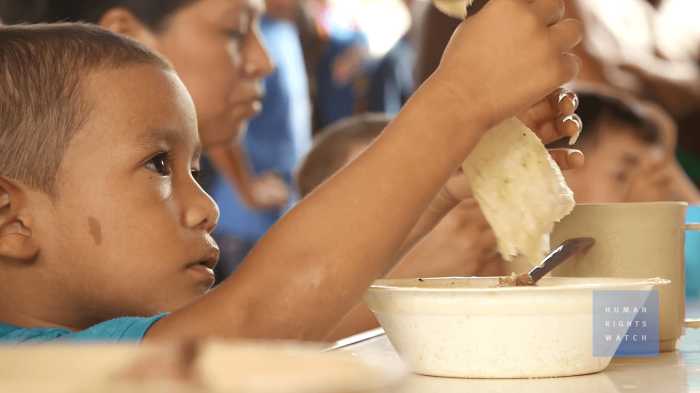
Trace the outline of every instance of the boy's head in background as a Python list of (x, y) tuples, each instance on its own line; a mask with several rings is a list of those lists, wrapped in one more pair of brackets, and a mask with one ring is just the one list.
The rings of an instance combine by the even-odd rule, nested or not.
[(218, 208), (195, 181), (200, 153), (196, 116), (190, 96), (167, 62), (160, 55), (124, 37), (93, 26), (69, 24), (0, 27), (0, 109), (0, 323), (23, 326), (34, 321), (54, 320), (59, 327), (80, 330), (109, 319), (124, 316), (145, 316), (177, 309), (207, 291), (213, 282), (212, 268), (219, 254), (209, 234), (218, 222)]
[(676, 123), (669, 113), (657, 104), (647, 101), (643, 102), (638, 100), (640, 104), (645, 106), (650, 119), (655, 123), (660, 132), (664, 154), (663, 159), (650, 162), (641, 169), (630, 185), (626, 201), (631, 202), (686, 201), (690, 203), (697, 203), (698, 191), (677, 160), (676, 154), (678, 131)]
[[(587, 158), (583, 168), (573, 171), (563, 172), (567, 183), (574, 193), (577, 203), (613, 203), (624, 202), (631, 182), (641, 167), (651, 161), (661, 159), (663, 155), (660, 132), (647, 115), (644, 106), (625, 100), (621, 97), (596, 90), (578, 90), (579, 104), (576, 114), (582, 119), (583, 128), (574, 147), (581, 150)], [(568, 148), (568, 137), (547, 146), (549, 148)]]
[(337, 122), (319, 133), (311, 150), (298, 166), (295, 176), (295, 180), (300, 196), (305, 197), (356, 157), (376, 139), (383, 130), (389, 125), (391, 118), (383, 114), (370, 113), (351, 117)]

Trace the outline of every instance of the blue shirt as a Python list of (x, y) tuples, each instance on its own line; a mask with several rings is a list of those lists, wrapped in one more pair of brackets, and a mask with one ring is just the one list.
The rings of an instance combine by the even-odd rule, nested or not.
[(374, 65), (368, 60), (368, 39), (366, 34), (357, 27), (344, 22), (342, 12), (331, 10), (325, 14), (322, 24), (326, 26), (328, 37), (327, 46), (318, 61), (315, 72), (317, 88), (316, 106), (321, 123), (320, 127), (325, 127), (337, 121), (355, 114), (366, 112), (366, 99), (369, 82), (369, 76)]
[(298, 198), (293, 192), (292, 173), (298, 160), (307, 152), (311, 145), (311, 110), (307, 76), (301, 46), (296, 28), (292, 23), (263, 17), (261, 23), (261, 31), (266, 41), (270, 54), (276, 65), (276, 71), (264, 81), (266, 95), (262, 101), (262, 113), (251, 121), (243, 142), (251, 160), (252, 169), (257, 173), (273, 171), (281, 175), (287, 182), (293, 194), (288, 208), (273, 211), (259, 212), (245, 206), (232, 185), (221, 176), (214, 176), (209, 193), (220, 207), (220, 216), (216, 233), (256, 242), (281, 216)]
[(415, 91), (413, 72), (416, 61), (416, 52), (405, 35), (382, 59), (374, 72), (370, 83), (368, 95), (368, 112), (375, 112), (384, 113), (390, 116), (395, 116)]
[(30, 344), (51, 341), (88, 341), (122, 343), (139, 343), (152, 325), (166, 314), (160, 314), (154, 317), (147, 318), (139, 317), (126, 317), (114, 319), (98, 324), (82, 331), (76, 332), (61, 328), (22, 328), (8, 325), (0, 324), (0, 344)]

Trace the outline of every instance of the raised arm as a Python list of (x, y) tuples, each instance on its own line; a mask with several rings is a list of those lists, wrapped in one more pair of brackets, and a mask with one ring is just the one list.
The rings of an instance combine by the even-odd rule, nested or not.
[(485, 131), (501, 121), (522, 111), (574, 77), (580, 66), (578, 59), (565, 53), (581, 39), (581, 24), (574, 21), (558, 22), (563, 12), (561, 0), (492, 0), (481, 12), (458, 28), (437, 71), (420, 89), (381, 136), (359, 157), (300, 203), (280, 220), (258, 244), (238, 271), (217, 289), (157, 322), (146, 335), (146, 340), (182, 335), (320, 340), (353, 308), (372, 281), (392, 268), (398, 250), (429, 204), (476, 145)]

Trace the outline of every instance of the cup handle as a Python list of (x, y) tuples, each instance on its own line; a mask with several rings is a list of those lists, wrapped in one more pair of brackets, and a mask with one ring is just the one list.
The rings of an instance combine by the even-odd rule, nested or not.
[(685, 322), (685, 326), (686, 328), (695, 329), (700, 329), (700, 319), (686, 319)]
[[(686, 328), (695, 329), (700, 329), (700, 319), (686, 319), (685, 322), (685, 326)], [(700, 231), (700, 223), (689, 223), (685, 224), (685, 230), (689, 230)]]

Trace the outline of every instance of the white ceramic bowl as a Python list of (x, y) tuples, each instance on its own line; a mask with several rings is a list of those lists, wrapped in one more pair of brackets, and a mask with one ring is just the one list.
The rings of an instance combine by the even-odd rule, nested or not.
[(470, 378), (530, 378), (566, 376), (588, 374), (603, 370), (610, 363), (611, 357), (593, 357), (593, 294), (593, 290), (651, 290), (654, 285), (668, 284), (669, 280), (620, 278), (543, 278), (536, 287), (519, 287), (497, 288), (498, 277), (473, 278), (408, 279), (379, 280), (366, 292), (364, 300), (375, 314), (398, 353), (414, 372), (425, 375)]

